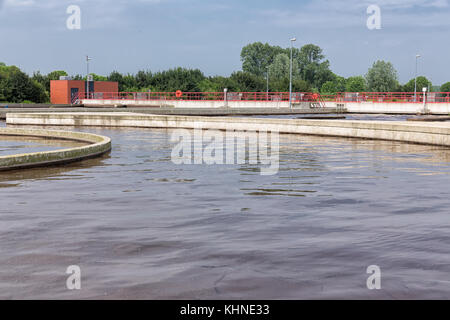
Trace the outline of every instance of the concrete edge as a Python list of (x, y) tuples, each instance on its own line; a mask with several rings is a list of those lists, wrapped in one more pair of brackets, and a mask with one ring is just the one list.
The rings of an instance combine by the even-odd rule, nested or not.
[(354, 138), (398, 141), (403, 142), (445, 146), (450, 147), (450, 124), (441, 124), (422, 122), (413, 123), (404, 121), (389, 122), (385, 121), (358, 121), (336, 120), (312, 120), (288, 119), (210, 117), (136, 114), (130, 113), (86, 113), (82, 114), (76, 113), (51, 113), (15, 114), (8, 115), (7, 123), (21, 125), (38, 125), (91, 126), (124, 127), (161, 128), (178, 128), (193, 129), (197, 128), (223, 130), (252, 131), (276, 131), (283, 134), (300, 134)]
[(11, 136), (38, 137), (52, 139), (62, 139), (89, 143), (88, 145), (74, 148), (25, 154), (19, 154), (4, 156), (0, 156), (0, 171), (4, 171), (45, 166), (74, 162), (99, 156), (108, 152), (111, 150), (111, 139), (108, 137), (87, 133), (65, 131), (15, 128), (0, 128), (0, 136)]

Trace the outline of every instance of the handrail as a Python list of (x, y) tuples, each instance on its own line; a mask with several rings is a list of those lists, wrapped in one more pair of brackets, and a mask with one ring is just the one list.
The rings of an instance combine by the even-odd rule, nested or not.
[[(298, 92), (293, 94), (293, 103), (308, 102), (317, 102), (322, 105), (326, 102), (333, 102), (342, 103), (349, 102), (396, 103), (423, 103), (424, 96), (423, 93), (405, 92), (341, 92), (329, 95), (321, 95), (316, 93), (306, 92)], [(179, 97), (176, 96), (176, 92), (96, 92), (90, 93), (88, 98), (86, 92), (81, 92), (77, 94), (77, 99), (81, 104), (81, 100), (121, 100), (144, 101), (158, 101), (162, 100), (167, 101), (223, 101), (225, 97), (223, 92), (185, 92)], [(289, 101), (289, 92), (228, 92), (226, 101), (256, 101), (261, 102), (284, 101)], [(425, 95), (427, 103), (450, 103), (450, 92), (432, 92)]]

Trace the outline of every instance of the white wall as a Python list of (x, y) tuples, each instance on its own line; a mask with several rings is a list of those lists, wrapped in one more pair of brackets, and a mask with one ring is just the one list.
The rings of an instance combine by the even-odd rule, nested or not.
[[(423, 103), (393, 103), (355, 102), (344, 102), (340, 103), (332, 102), (327, 102), (324, 106), (331, 108), (344, 107), (349, 113), (389, 113), (416, 114), (423, 111)], [(119, 105), (140, 106), (159, 106), (157, 107), (171, 106), (177, 108), (218, 108), (226, 106), (224, 101), (165, 101), (157, 100), (153, 101), (139, 100), (82, 100), (83, 105), (90, 107)], [(289, 108), (289, 101), (278, 102), (274, 101), (229, 101), (226, 105), (230, 108)], [(431, 113), (440, 114), (450, 114), (450, 103), (428, 103), (426, 106)], [(296, 108), (302, 108), (299, 106), (293, 106)]]

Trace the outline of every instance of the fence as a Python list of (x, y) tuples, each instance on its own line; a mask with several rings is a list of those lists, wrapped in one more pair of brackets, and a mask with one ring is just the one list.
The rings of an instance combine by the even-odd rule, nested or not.
[[(424, 93), (386, 92), (339, 93), (330, 95), (321, 95), (316, 93), (300, 92), (302, 93), (296, 92), (292, 94), (292, 103), (309, 102), (334, 102), (338, 103), (347, 102), (399, 103), (423, 103)], [(225, 101), (225, 96), (224, 92), (155, 92), (96, 92), (87, 94), (83, 92), (74, 98), (79, 102), (82, 100), (101, 100), (150, 101)], [(270, 102), (289, 101), (289, 92), (229, 92), (226, 96), (226, 101)], [(450, 103), (450, 92), (434, 92), (432, 93), (426, 93), (425, 98), (427, 103)]]

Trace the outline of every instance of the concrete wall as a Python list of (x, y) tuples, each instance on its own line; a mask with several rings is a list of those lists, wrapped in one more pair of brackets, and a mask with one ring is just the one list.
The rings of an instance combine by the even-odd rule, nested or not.
[[(424, 109), (423, 103), (384, 103), (376, 102), (378, 103), (370, 102), (348, 102), (338, 103), (330, 102), (326, 103), (327, 107), (340, 107), (345, 108), (347, 112), (354, 113), (388, 113), (409, 114), (413, 114), (422, 113)], [(450, 114), (450, 103), (427, 103), (426, 107), (430, 113), (437, 114)]]
[(177, 108), (220, 108), (226, 106), (230, 108), (289, 108), (289, 102), (283, 101), (284, 102), (260, 101), (255, 102), (249, 101), (230, 101), (226, 103), (223, 101), (195, 101), (173, 100), (156, 100), (152, 101), (144, 100), (101, 100), (91, 99), (89, 100), (82, 100), (81, 103), (88, 107), (111, 106), (117, 105), (138, 106), (148, 106), (165, 107), (169, 106)]
[(450, 123), (406, 122), (359, 121), (313, 120), (282, 119), (250, 118), (205, 117), (191, 116), (169, 116), (126, 113), (62, 113), (42, 114), (37, 113), (33, 114), (7, 114), (7, 124), (38, 125), (95, 126), (126, 127), (169, 128), (186, 128), (191, 129), (196, 128), (226, 130), (253, 131), (265, 130), (283, 133), (362, 138), (388, 140), (446, 146), (450, 146)]
[(93, 134), (76, 132), (34, 129), (12, 128), (0, 128), (0, 140), (4, 137), (11, 136), (34, 137), (71, 140), (76, 141), (86, 142), (86, 146), (60, 150), (24, 154), (10, 155), (0, 157), (0, 171), (12, 170), (42, 166), (48, 166), (63, 163), (77, 161), (101, 155), (111, 150), (111, 142), (110, 138)]
[[(326, 102), (325, 105), (328, 108), (337, 108), (344, 109), (350, 113), (381, 113), (404, 114), (417, 114), (423, 111), (423, 103), (388, 103), (360, 102), (345, 102), (341, 103), (331, 102)], [(220, 108), (225, 106), (225, 101), (194, 101), (172, 100), (168, 101), (158, 100), (151, 101), (145, 100), (83, 100), (82, 103), (87, 107), (111, 106), (115, 105), (140, 106), (153, 106), (158, 107), (171, 106), (175, 108)], [(289, 108), (289, 102), (285, 101), (280, 102), (268, 101), (229, 101), (226, 105), (230, 108)], [(450, 103), (428, 103), (426, 106), (430, 113), (437, 114), (450, 114)], [(303, 109), (309, 108), (309, 104), (307, 103), (302, 105), (298, 104), (293, 107)]]

